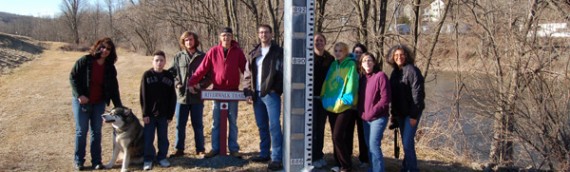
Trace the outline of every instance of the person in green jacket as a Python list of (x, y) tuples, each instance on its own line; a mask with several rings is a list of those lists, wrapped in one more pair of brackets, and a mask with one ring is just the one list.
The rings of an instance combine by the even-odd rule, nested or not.
[[(352, 167), (351, 159), (353, 134), (357, 115), (356, 116), (357, 101), (358, 99), (359, 77), (355, 60), (349, 56), (348, 45), (342, 42), (340, 42), (335, 44), (334, 49), (335, 61), (333, 61), (329, 69), (320, 94), (323, 106), (330, 115), (334, 124), (332, 132), (333, 143), (335, 159), (340, 166), (340, 172), (341, 171), (350, 171)], [(332, 171), (338, 171), (339, 167), (333, 167)]]

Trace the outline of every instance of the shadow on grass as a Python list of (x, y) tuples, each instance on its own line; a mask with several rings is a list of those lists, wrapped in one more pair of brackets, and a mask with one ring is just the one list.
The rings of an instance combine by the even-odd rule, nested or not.
[(258, 152), (251, 152), (249, 153), (243, 153), (241, 158), (233, 157), (228, 155), (224, 156), (219, 155), (211, 158), (203, 158), (199, 156), (195, 155), (186, 156), (182, 157), (170, 158), (170, 160), (173, 166), (180, 167), (184, 169), (191, 169), (203, 171), (203, 170), (212, 171), (264, 171), (268, 167), (264, 164), (259, 164), (254, 166), (255, 162), (250, 161), (251, 158), (259, 154)]
[[(267, 162), (263, 162), (259, 163), (251, 161), (251, 158), (259, 154), (256, 152), (250, 152), (248, 153), (244, 153), (241, 159), (239, 158), (228, 156), (217, 156), (212, 158), (204, 159), (195, 155), (188, 155), (183, 157), (169, 158), (170, 161), (173, 167), (178, 167), (183, 169), (186, 171), (237, 171), (248, 172), (267, 171)], [(434, 160), (424, 160), (418, 159), (418, 165), (420, 170), (426, 172), (440, 172), (457, 171), (466, 172), (477, 171), (458, 163), (452, 163)], [(385, 171), (390, 172), (396, 172), (401, 170), (402, 159), (395, 159), (391, 156), (385, 156), (384, 159), (385, 167)], [(311, 170), (314, 172), (329, 172), (335, 163), (332, 153), (325, 154), (328, 166), (321, 168)], [(361, 167), (361, 164), (355, 156), (353, 156), (353, 171), (358, 172), (366, 172), (369, 167)]]
[[(439, 161), (428, 160), (424, 160), (418, 159), (418, 168), (423, 172), (443, 172), (456, 171), (467, 172), (476, 171), (469, 167), (464, 166), (458, 163), (451, 163)], [(401, 170), (402, 159), (394, 159), (393, 156), (384, 156), (385, 170), (387, 172), (397, 172)], [(335, 166), (335, 161), (332, 154), (330, 152), (324, 156), (327, 161), (327, 166), (322, 168), (312, 170), (315, 172), (329, 172), (331, 168)], [(368, 169), (368, 167), (361, 167), (361, 163), (359, 162), (358, 158), (353, 155), (352, 161), (353, 171), (360, 172), (366, 172)]]

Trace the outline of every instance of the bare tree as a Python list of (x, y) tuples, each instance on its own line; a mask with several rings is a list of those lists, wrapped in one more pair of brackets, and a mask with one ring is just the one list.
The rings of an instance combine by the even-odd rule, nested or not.
[[(122, 13), (118, 14), (119, 19), (122, 24), (123, 28), (121, 28), (122, 32), (131, 36), (134, 39), (129, 39), (131, 43), (135, 49), (141, 49), (144, 51), (145, 55), (149, 55), (159, 47), (159, 30), (155, 28), (163, 26), (159, 21), (155, 20), (151, 20), (152, 18), (145, 14), (151, 14), (154, 6), (150, 1), (146, 1), (130, 8)], [(137, 43), (133, 41), (138, 40)]]
[(79, 44), (80, 40), (79, 35), (79, 21), (81, 17), (80, 13), (84, 3), (82, 0), (62, 0), (61, 9), (64, 15), (63, 15), (68, 26), (72, 33), (73, 41), (75, 44)]
[[(427, 62), (425, 65), (423, 75), (424, 77), (428, 77), (429, 71), (435, 48), (438, 42), (441, 31), (444, 24), (447, 18), (448, 13), (450, 10), (453, 4), (451, 0), (448, 0), (445, 7), (443, 14), (443, 15), (438, 23), (432, 38), (430, 42), (431, 47), (428, 49)], [(417, 38), (413, 39), (415, 40), (417, 45)], [(417, 37), (415, 34), (414, 37)], [(418, 29), (417, 26), (416, 29)]]
[[(568, 122), (569, 79), (566, 74), (559, 73), (560, 69), (555, 68), (558, 62), (554, 58), (561, 56), (565, 51), (561, 49), (569, 45), (567, 43), (563, 46), (552, 44), (553, 38), (537, 37), (539, 21), (553, 21), (560, 20), (560, 14), (546, 15), (558, 10), (550, 9), (545, 1), (531, 0), (524, 3), (489, 1), (470, 1), (466, 4), (477, 27), (475, 31), (481, 43), (478, 53), (483, 61), (490, 62), (489, 79), (478, 78), (484, 83), (476, 86), (476, 90), (486, 90), (486, 93), (478, 92), (474, 100), (487, 109), (487, 113), (493, 120), (493, 134), (489, 158), (491, 162), (505, 168), (512, 168), (525, 151), (533, 167), (540, 168), (547, 167), (555, 171), (565, 171), (569, 168), (568, 159), (569, 152), (568, 141), (570, 137)], [(519, 147), (522, 151), (514, 151)], [(520, 152), (518, 156), (514, 154)]]
[(416, 50), (417, 52), (417, 48), (419, 36), (420, 15), (420, 8), (421, 0), (413, 0), (413, 6), (414, 16), (414, 20), (412, 24), (413, 28), (412, 30), (413, 46), (413, 53), (417, 55)]
[(379, 60), (379, 63), (383, 64), (383, 57), (384, 51), (383, 46), (384, 48), (385, 32), (386, 25), (387, 7), (388, 1), (386, 0), (373, 0), (372, 3), (373, 5), (371, 18), (373, 22), (372, 31), (373, 35), (375, 39), (373, 39), (374, 45), (376, 46), (375, 50), (376, 49), (375, 53)]
[(107, 9), (107, 14), (108, 16), (110, 33), (111, 37), (115, 38), (115, 30), (114, 26), (113, 17), (114, 12), (116, 3), (115, 0), (107, 0), (103, 1), (105, 2)]
[(224, 5), (226, 17), (226, 26), (230, 27), (233, 29), (235, 40), (239, 42), (241, 34), (240, 36), (240, 32), (239, 23), (237, 16), (237, 5), (236, 0), (224, 0)]
[[(273, 3), (272, 3), (272, 0), (266, 0), (267, 12), (269, 13), (270, 22), (273, 28), (274, 38), (279, 45), (280, 42), (281, 44), (279, 31), (281, 20), (279, 20), (278, 15), (274, 12), (277, 11), (278, 11), (279, 3), (281, 1), (277, 0)], [(281, 12), (281, 16), (283, 16), (283, 12)], [(274, 5), (272, 4), (275, 4), (275, 8), (274, 9)]]
[(324, 32), (323, 31), (323, 24), (325, 19), (326, 7), (328, 0), (314, 0), (316, 1), (315, 18), (315, 27), (314, 25), (315, 32), (320, 33)]
[(357, 41), (367, 46), (369, 42), (368, 25), (369, 14), (371, 2), (370, 0), (355, 0), (353, 1), (352, 2), (354, 7), (356, 8), (358, 20), (357, 31)]
[(256, 0), (242, 0), (240, 1), (246, 5), (246, 6), (250, 11), (254, 17), (255, 21), (255, 26), (259, 26), (261, 21), (261, 16), (259, 14), (256, 2), (254, 1)]

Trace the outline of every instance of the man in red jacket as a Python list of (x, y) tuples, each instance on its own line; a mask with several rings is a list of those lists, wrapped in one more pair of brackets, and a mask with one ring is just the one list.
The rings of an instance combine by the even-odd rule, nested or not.
[[(219, 44), (211, 48), (206, 54), (202, 62), (188, 82), (189, 90), (190, 92), (194, 93), (196, 89), (201, 89), (198, 83), (207, 73), (211, 72), (213, 88), (214, 90), (231, 91), (236, 91), (239, 89), (240, 79), (240, 74), (243, 74), (245, 69), (246, 59), (244, 54), (238, 43), (233, 40), (232, 28), (227, 27), (222, 29), (219, 36), (220, 40)], [(239, 146), (237, 142), (238, 130), (236, 123), (237, 122), (238, 102), (236, 101), (231, 101), (228, 103), (229, 138), (228, 146), (230, 151), (230, 155), (236, 157), (242, 157), (239, 153)], [(206, 158), (210, 158), (218, 155), (220, 147), (219, 133), (220, 127), (220, 101), (214, 101), (213, 115), (214, 121), (212, 132), (212, 150), (204, 156)]]

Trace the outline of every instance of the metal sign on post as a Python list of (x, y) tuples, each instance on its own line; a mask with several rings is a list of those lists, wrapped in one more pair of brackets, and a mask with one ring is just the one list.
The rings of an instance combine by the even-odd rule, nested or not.
[(313, 168), (311, 156), (312, 148), (312, 131), (313, 111), (312, 107), (313, 103), (313, 66), (314, 62), (313, 53), (313, 41), (314, 9), (314, 0), (285, 0), (284, 7), (284, 83), (284, 96), (283, 100), (284, 104), (284, 151), (283, 163), (285, 171), (290, 172), (309, 171)]
[(230, 101), (241, 101), (246, 100), (245, 96), (243, 91), (224, 91), (206, 90), (202, 90), (201, 94), (202, 100), (213, 100), (220, 101), (220, 131), (219, 135), (220, 141), (220, 146), (219, 155), (227, 156), (227, 134), (228, 132), (227, 127), (229, 104)]

